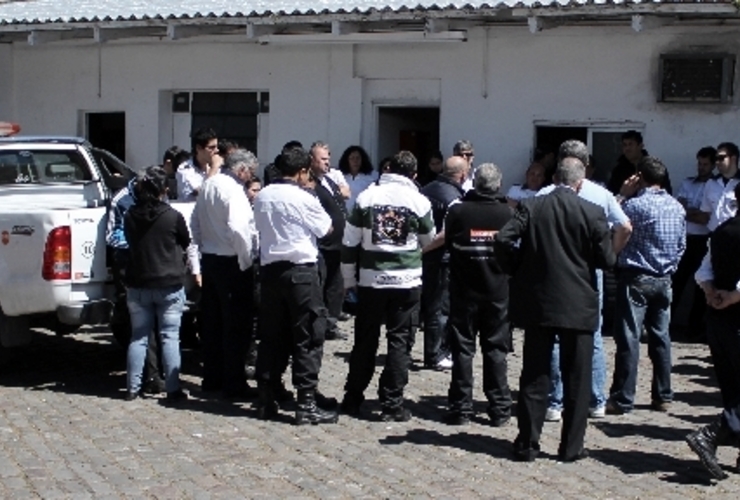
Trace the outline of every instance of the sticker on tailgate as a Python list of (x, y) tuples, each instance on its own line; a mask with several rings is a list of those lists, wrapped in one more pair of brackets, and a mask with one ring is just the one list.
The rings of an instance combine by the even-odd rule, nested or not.
[(35, 230), (34, 226), (26, 225), (17, 225), (12, 227), (11, 234), (15, 235), (19, 235), (30, 236), (34, 234)]

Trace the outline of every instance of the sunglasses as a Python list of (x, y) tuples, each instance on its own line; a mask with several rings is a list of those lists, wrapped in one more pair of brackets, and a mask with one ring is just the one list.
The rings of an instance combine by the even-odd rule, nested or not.
[(474, 153), (470, 152), (464, 152), (460, 154), (462, 156), (468, 158), (474, 157)]
[(730, 155), (726, 154), (717, 154), (716, 156), (716, 160), (719, 161), (724, 161)]

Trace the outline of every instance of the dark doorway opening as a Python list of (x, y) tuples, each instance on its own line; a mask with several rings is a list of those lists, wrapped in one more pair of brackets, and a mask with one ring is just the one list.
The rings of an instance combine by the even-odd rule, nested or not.
[[(218, 135), (219, 139), (227, 139), (238, 143), (241, 147), (258, 154), (257, 148), (258, 130), (258, 116), (260, 112), (260, 95), (256, 92), (194, 92), (192, 98), (191, 121), (191, 133), (203, 127), (212, 127)], [(262, 99), (266, 99), (267, 93), (262, 92)]]
[(440, 113), (438, 107), (378, 107), (378, 139), (376, 165), (382, 159), (393, 155), (401, 150), (408, 150), (416, 156), (421, 174), (426, 167), (431, 154), (439, 150), (439, 137)]
[(108, 151), (120, 159), (125, 162), (126, 139), (125, 130), (125, 112), (102, 112), (100, 113), (87, 113), (86, 118), (86, 122), (87, 140), (96, 147)]

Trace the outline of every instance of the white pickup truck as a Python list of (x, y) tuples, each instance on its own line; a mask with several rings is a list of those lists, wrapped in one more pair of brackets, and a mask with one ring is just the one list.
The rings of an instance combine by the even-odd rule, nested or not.
[(32, 326), (45, 326), (60, 334), (69, 333), (84, 324), (107, 324), (110, 319), (114, 291), (110, 278), (105, 240), (107, 209), (112, 195), (134, 176), (135, 172), (110, 153), (96, 148), (81, 138), (13, 137), (0, 139), (0, 348), (22, 345), (30, 341)]

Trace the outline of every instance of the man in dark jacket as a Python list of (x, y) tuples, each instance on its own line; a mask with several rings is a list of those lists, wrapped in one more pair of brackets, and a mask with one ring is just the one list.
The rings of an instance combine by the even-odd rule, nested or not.
[(489, 404), (488, 413), (492, 426), (501, 426), (510, 419), (511, 395), (507, 379), (507, 354), (510, 350), (511, 340), (508, 318), (508, 279), (497, 259), (493, 247), (495, 234), (511, 219), (512, 211), (505, 197), (498, 194), (502, 176), (500, 170), (494, 164), (486, 163), (477, 167), (474, 179), (474, 190), (468, 192), (461, 201), (450, 207), (445, 224), (445, 245), (450, 254), (450, 312), (449, 325), (452, 360), (452, 378), (448, 394), (449, 410), (446, 420), (449, 424), (459, 425), (468, 423), (473, 413), (473, 360), (475, 353), (475, 337), (479, 333), (483, 362), (483, 388)]
[[(442, 370), (451, 368), (452, 364), (449, 354), (448, 337), (446, 333), (447, 316), (449, 312), (449, 298), (448, 287), (449, 283), (448, 254), (444, 247), (423, 254), (422, 308), (424, 323), (424, 367)], [(464, 193), (461, 185), (468, 176), (468, 164), (463, 157), (454, 156), (447, 159), (438, 178), (424, 187), (419, 191), (430, 200), (432, 207), (432, 213), (437, 234), (441, 231), (448, 209), (452, 203), (460, 199)]]
[[(642, 134), (635, 130), (630, 130), (622, 134), (621, 138), (623, 154), (617, 159), (617, 165), (613, 168), (607, 187), (614, 195), (618, 195), (625, 181), (637, 173), (637, 166), (644, 157), (649, 156), (644, 147)], [(666, 177), (660, 187), (668, 192), (668, 194), (672, 194), (672, 189), (670, 179), (666, 172)]]
[(548, 403), (547, 393), (550, 383), (550, 363), (555, 335), (560, 339), (560, 362), (564, 385), (564, 405), (561, 441), (558, 455), (561, 461), (576, 461), (588, 455), (583, 447), (589, 407), (593, 346), (593, 334), (599, 323), (599, 299), (596, 284), (596, 269), (612, 267), (616, 261), (603, 208), (578, 197), (577, 193), (585, 177), (585, 166), (577, 158), (563, 158), (558, 165), (557, 176), (561, 185), (548, 195), (523, 201), (517, 208), (515, 217), (495, 236), (497, 257), (506, 257), (513, 276), (511, 283), (511, 320), (525, 328), (525, 339), (518, 405), (519, 434), (514, 443), (516, 460), (533, 461), (539, 452), (539, 441)]

